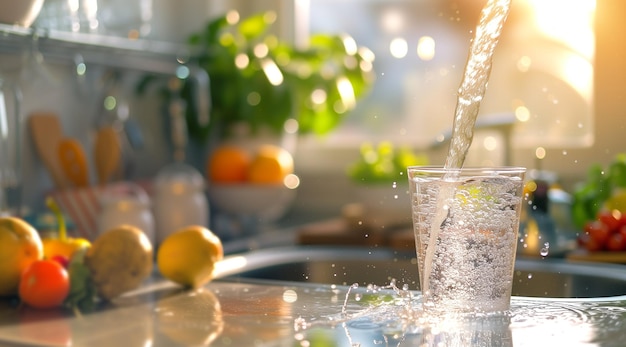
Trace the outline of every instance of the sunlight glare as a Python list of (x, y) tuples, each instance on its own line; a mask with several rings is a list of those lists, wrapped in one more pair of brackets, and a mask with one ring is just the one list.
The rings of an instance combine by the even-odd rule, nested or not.
[(283, 75), (281, 71), (273, 60), (269, 59), (263, 59), (261, 62), (262, 68), (268, 80), (272, 85), (277, 86), (282, 84), (284, 79)]
[(408, 50), (408, 46), (407, 41), (403, 38), (395, 38), (390, 42), (389, 49), (392, 56), (399, 59), (404, 58), (407, 54)]
[(577, 52), (589, 58), (594, 51), (593, 17), (595, 12), (596, 4), (596, 0), (526, 0), (533, 10), (537, 28), (546, 36), (551, 38), (568, 46)]
[(429, 61), (433, 59), (435, 55), (435, 42), (433, 38), (429, 36), (422, 36), (418, 41), (417, 52), (418, 57), (424, 61)]

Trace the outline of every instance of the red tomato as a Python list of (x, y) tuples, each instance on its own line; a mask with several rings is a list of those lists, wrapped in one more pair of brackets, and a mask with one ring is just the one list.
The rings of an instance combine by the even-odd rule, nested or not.
[(578, 239), (579, 244), (583, 247), (588, 251), (591, 252), (595, 252), (600, 251), (603, 249), (603, 245), (600, 244), (588, 234), (582, 234)]
[(584, 230), (590, 237), (592, 239), (599, 245), (603, 248), (605, 246), (608, 239), (611, 233), (611, 231), (608, 226), (601, 222), (598, 220), (585, 224)]
[(620, 226), (620, 221), (610, 212), (612, 211), (602, 211), (598, 213), (597, 219), (602, 223), (606, 225), (611, 232), (617, 231), (618, 230)]
[(34, 262), (24, 270), (20, 279), (19, 294), (21, 300), (30, 306), (36, 308), (51, 308), (60, 306), (68, 295), (70, 287), (69, 276), (64, 267), (57, 262), (52, 260), (39, 260)]
[(606, 246), (609, 251), (622, 251), (626, 250), (626, 238), (620, 233), (615, 233), (611, 234), (607, 241), (607, 242)]

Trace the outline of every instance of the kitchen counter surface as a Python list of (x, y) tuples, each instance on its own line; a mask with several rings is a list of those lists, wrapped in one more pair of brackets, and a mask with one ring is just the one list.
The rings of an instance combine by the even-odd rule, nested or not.
[[(0, 345), (60, 346), (203, 346), (293, 346), (295, 318), (310, 311), (308, 307), (315, 300), (327, 296), (329, 305), (334, 294), (328, 288), (322, 289), (269, 285), (215, 281), (198, 290), (185, 290), (166, 280), (153, 279), (140, 289), (118, 298), (112, 302), (100, 305), (95, 311), (76, 314), (67, 310), (36, 310), (25, 306), (17, 307), (5, 301), (0, 304)], [(328, 313), (340, 312), (340, 308), (328, 307)]]
[(0, 346), (223, 346), (316, 346), (320, 347), (345, 346), (434, 346), (441, 342), (445, 345), (474, 346), (578, 345), (583, 342), (592, 343), (584, 345), (610, 346), (626, 339), (626, 311), (624, 299), (595, 303), (573, 299), (552, 302), (538, 301), (533, 304), (522, 298), (515, 298), (511, 315), (459, 321), (450, 329), (449, 321), (439, 321), (436, 329), (430, 329), (416, 316), (410, 318), (418, 300), (407, 296), (409, 292), (385, 289), (284, 282), (240, 282), (216, 280), (197, 290), (185, 290), (166, 280), (153, 278), (140, 289), (101, 306), (93, 312), (78, 314), (61, 310), (42, 311), (14, 305), (0, 300)]

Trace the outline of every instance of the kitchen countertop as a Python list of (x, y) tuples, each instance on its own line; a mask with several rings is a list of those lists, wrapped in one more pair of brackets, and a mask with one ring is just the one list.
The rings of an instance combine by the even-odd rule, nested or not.
[[(446, 331), (440, 323), (432, 330), (420, 320), (407, 314), (419, 307), (419, 292), (410, 292), (413, 297), (409, 303), (397, 290), (324, 284), (226, 278), (215, 280), (197, 290), (186, 290), (162, 278), (156, 273), (140, 288), (108, 303), (103, 303), (94, 311), (77, 314), (68, 310), (38, 310), (18, 305), (16, 301), (0, 300), (0, 346), (211, 346), (360, 347), (434, 345), (443, 341), (445, 345), (473, 346), (581, 345), (619, 346), (621, 341), (626, 341), (626, 296), (615, 298), (601, 298), (597, 301), (585, 299), (558, 299), (551, 301), (540, 299), (529, 304), (525, 298), (513, 297), (512, 315), (461, 322)], [(298, 243), (297, 227), (286, 227), (224, 244), (226, 253), (235, 255), (250, 250)]]
[(300, 346), (325, 347), (438, 345), (479, 346), (573, 345), (596, 341), (598, 346), (616, 346), (626, 339), (626, 297), (620, 297), (619, 301), (595, 303), (574, 299), (529, 303), (528, 299), (513, 297), (512, 314), (458, 321), (451, 325), (449, 320), (438, 321), (434, 329), (410, 314), (418, 301), (412, 292), (399, 292), (392, 289), (364, 288), (306, 283), (216, 280), (197, 290), (185, 290), (170, 282), (155, 276), (139, 289), (100, 306), (93, 312), (77, 314), (63, 310), (36, 310), (25, 307), (17, 307), (6, 301), (0, 303), (0, 346), (7, 346), (243, 346)]

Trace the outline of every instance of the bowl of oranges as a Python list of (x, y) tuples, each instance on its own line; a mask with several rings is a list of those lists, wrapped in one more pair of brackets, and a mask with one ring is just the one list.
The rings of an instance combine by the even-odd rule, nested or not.
[(228, 215), (239, 216), (253, 216), (264, 222), (271, 222), (277, 220), (287, 212), (295, 197), (299, 179), (294, 173), (294, 164), (292, 155), (285, 149), (279, 146), (270, 144), (264, 144), (251, 148), (229, 144), (217, 146), (210, 156), (206, 168), (209, 181), (208, 195), (211, 203), (218, 211)]

